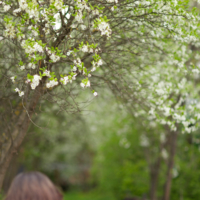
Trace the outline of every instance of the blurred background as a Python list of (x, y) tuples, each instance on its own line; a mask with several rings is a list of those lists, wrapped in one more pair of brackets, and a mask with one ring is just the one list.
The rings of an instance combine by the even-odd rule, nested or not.
[[(144, 119), (136, 118), (114, 98), (110, 92), (105, 90), (99, 90), (97, 98), (85, 105), (81, 113), (74, 114), (60, 113), (57, 105), (45, 104), (39, 109), (43, 111), (34, 120), (37, 126), (32, 124), (29, 130), (26, 138), (18, 153), (13, 160), (7, 173), (3, 188), (6, 193), (12, 180), (18, 173), (28, 171), (40, 171), (48, 175), (55, 184), (62, 190), (66, 200), (90, 200), (94, 199), (101, 200), (131, 200), (148, 199), (154, 194), (160, 199), (164, 194), (164, 186), (168, 178), (167, 171), (169, 167), (169, 159), (172, 153), (171, 148), (174, 144), (174, 138), (168, 139), (166, 133), (166, 128)], [(200, 195), (200, 149), (199, 142), (200, 134), (197, 132), (191, 135), (187, 134), (179, 135), (179, 139), (176, 142), (176, 151), (172, 173), (172, 179), (171, 200), (187, 200), (198, 199)]]

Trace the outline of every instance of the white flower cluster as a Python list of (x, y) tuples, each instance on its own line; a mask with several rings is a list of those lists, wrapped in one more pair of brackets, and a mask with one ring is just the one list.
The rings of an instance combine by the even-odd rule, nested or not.
[(103, 63), (103, 62), (101, 58), (98, 62), (92, 61), (92, 67), (91, 71), (93, 72), (99, 67), (104, 64)]
[(83, 12), (82, 14), (83, 10), (85, 10), (90, 11), (90, 7), (87, 5), (86, 1), (82, 0), (77, 0), (77, 2), (76, 3), (78, 8), (79, 8), (77, 13), (75, 17), (75, 20), (79, 23), (83, 23)]
[(17, 8), (19, 9), (15, 9), (13, 12), (13, 13), (16, 17), (17, 13), (20, 13), (21, 12), (21, 8)]
[(101, 48), (97, 47), (99, 48), (94, 49), (92, 48), (88, 45), (84, 45), (79, 49), (83, 52), (94, 53), (94, 52), (97, 53), (101, 51)]
[(6, 30), (5, 28), (3, 35), (4, 33), (5, 38), (6, 37), (14, 38), (16, 35), (15, 27), (11, 24), (13, 23), (9, 23), (7, 24), (6, 22), (5, 26)]
[(56, 8), (57, 10), (61, 10), (63, 7), (63, 1), (61, 0), (52, 0), (50, 1), (52, 5), (53, 4)]
[(54, 62), (56, 62), (60, 60), (60, 57), (57, 55), (53, 53), (50, 55), (50, 59)]
[(77, 80), (76, 79), (77, 74), (75, 72), (73, 76), (66, 76), (60, 79), (60, 82), (64, 85), (68, 85), (66, 84), (70, 82), (71, 84), (73, 80)]
[(51, 61), (55, 63), (56, 62), (60, 60), (60, 57), (53, 52), (51, 52), (51, 50), (47, 48), (46, 49), (47, 53), (50, 57), (51, 60), (53, 60)]
[(3, 6), (5, 12), (6, 12), (12, 7), (10, 5), (4, 4), (4, 8)]
[(43, 48), (44, 47), (40, 46), (36, 41), (32, 49), (32, 52), (37, 52), (37, 51), (41, 53), (43, 52)]
[(67, 54), (67, 56), (70, 56), (73, 51), (68, 51)]
[(96, 92), (94, 92), (93, 95), (96, 96), (99, 94)]
[(83, 23), (83, 18), (82, 20), (83, 17), (82, 12), (78, 12), (76, 16), (75, 15), (75, 20), (79, 23)]
[(81, 82), (80, 85), (82, 88), (89, 87), (90, 87), (90, 81), (89, 80), (85, 83)]
[(34, 90), (39, 84), (39, 83), (41, 79), (41, 77), (40, 76), (36, 74), (37, 75), (34, 75), (32, 80), (29, 80), (29, 79), (25, 82), (29, 83), (30, 82), (32, 83), (30, 84), (32, 89)]
[(99, 15), (100, 14), (98, 9), (94, 9), (93, 11), (92, 9), (92, 13), (95, 17), (95, 15)]
[(90, 8), (87, 4), (85, 0), (77, 0), (77, 6), (78, 6), (80, 11), (82, 12), (84, 9), (88, 11), (90, 11)]
[(46, 87), (49, 88), (51, 88), (57, 85), (58, 85), (58, 81), (52, 80), (50, 82), (46, 83)]
[(19, 90), (17, 87), (15, 90), (15, 92), (19, 92), (18, 93), (21, 98), (24, 94), (24, 92)]
[(19, 5), (22, 10), (25, 10), (28, 6), (27, 2), (25, 1), (27, 0), (19, 0)]
[(72, 70), (72, 71), (76, 72), (78, 68), (78, 71), (84, 75), (85, 75), (85, 72), (86, 68), (84, 67), (82, 67), (82, 63), (80, 58), (76, 58), (78, 59), (74, 60), (74, 66)]
[(94, 49), (89, 47), (88, 45), (83, 45), (82, 48), (80, 48), (81, 51), (86, 52), (93, 53), (94, 51)]
[(63, 85), (68, 85), (66, 84), (70, 81), (69, 80), (68, 76), (64, 76), (66, 77), (61, 78), (60, 81)]
[(33, 30), (31, 32), (34, 37), (37, 37), (38, 36), (38, 32), (36, 30), (37, 27), (35, 25), (35, 27), (31, 25), (31, 26), (28, 27), (29, 30)]
[(0, 5), (3, 5), (3, 10), (6, 12), (12, 7), (4, 2), (0, 1)]
[(28, 14), (30, 18), (36, 18), (34, 19), (39, 20), (39, 10), (37, 8), (38, 4), (36, 0), (32, 0), (32, 4), (33, 5), (29, 6), (26, 0), (19, 0), (19, 5), (20, 11), (23, 10), (27, 13), (28, 13)]
[(51, 77), (50, 72), (49, 70), (45, 70), (43, 73), (43, 76)]
[[(176, 124), (183, 124), (182, 132), (190, 133), (198, 129), (197, 128), (196, 125), (199, 113), (200, 103), (199, 104), (199, 108), (195, 101), (189, 100), (186, 99), (191, 99), (186, 91), (186, 88), (190, 88), (191, 82), (188, 82), (183, 73), (178, 76), (177, 73), (173, 73), (172, 71), (174, 67), (174, 63), (179, 64), (175, 60), (171, 60), (166, 71), (160, 71), (161, 66), (157, 66), (157, 70), (154, 68), (155, 71), (151, 70), (156, 75), (152, 76), (152, 81), (153, 82), (149, 83), (151, 90), (155, 90), (154, 95), (148, 95), (148, 99), (152, 102), (155, 102), (152, 104), (151, 102), (151, 108), (149, 114), (152, 120), (156, 121), (161, 124), (169, 126), (172, 131), (178, 130)], [(177, 99), (173, 96), (181, 96), (174, 103), (174, 98)], [(184, 77), (181, 79), (179, 79), (180, 76)], [(182, 57), (183, 49), (182, 53), (179, 52)], [(192, 116), (189, 119), (188, 116)], [(178, 72), (181, 73), (181, 71)]]
[(20, 65), (20, 70), (24, 70), (25, 68), (25, 66), (23, 64), (21, 67)]
[[(33, 53), (38, 52), (43, 53), (43, 47), (41, 46), (36, 42), (32, 39), (31, 38), (32, 41), (30, 42), (34, 42), (34, 45), (29, 44), (29, 43), (26, 39), (26, 41), (24, 39), (21, 44), (21, 45), (25, 50), (26, 53), (31, 54), (35, 54)], [(26, 42), (27, 41), (27, 44)]]
[(35, 69), (36, 67), (37, 66), (33, 63), (29, 63), (28, 66), (29, 69)]
[[(83, 45), (83, 46), (80, 50), (84, 52), (88, 52), (89, 50), (88, 46), (87, 45)], [(92, 50), (91, 48), (92, 52), (94, 51)]]
[(15, 77), (14, 76), (10, 78), (13, 83), (15, 82)]
[(99, 31), (100, 29), (101, 35), (107, 35), (105, 36), (110, 37), (112, 33), (112, 29), (111, 31), (110, 26), (107, 22), (102, 21), (104, 22), (101, 22), (98, 26)]
[[(77, 58), (77, 59), (73, 61), (75, 65), (79, 66), (81, 66), (81, 62), (82, 63), (80, 58)], [(72, 71), (76, 71), (77, 69), (77, 67), (75, 66), (74, 70)]]

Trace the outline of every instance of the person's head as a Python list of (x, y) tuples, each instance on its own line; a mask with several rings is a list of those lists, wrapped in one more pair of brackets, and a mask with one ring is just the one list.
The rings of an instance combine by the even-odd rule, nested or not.
[(16, 176), (11, 185), (9, 189), (6, 197), (5, 200), (61, 200), (63, 199), (62, 195), (59, 191), (50, 180), (48, 177), (39, 172), (30, 172), (26, 173), (22, 173)]

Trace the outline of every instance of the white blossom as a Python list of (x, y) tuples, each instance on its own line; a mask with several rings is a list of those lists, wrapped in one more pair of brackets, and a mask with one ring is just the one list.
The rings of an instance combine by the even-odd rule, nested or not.
[(99, 94), (96, 92), (94, 92), (93, 95), (96, 96)]
[(50, 59), (54, 62), (56, 62), (60, 60), (60, 57), (53, 53), (50, 55)]
[(17, 88), (14, 90), (17, 92), (21, 91)]
[(14, 38), (16, 35), (15, 27), (10, 23), (9, 24), (5, 24), (6, 30), (5, 28), (3, 35), (4, 33), (5, 38), (6, 37)]
[(4, 5), (4, 10), (5, 12), (9, 10), (11, 7), (10, 5)]
[(24, 92), (19, 90), (19, 88), (17, 88), (16, 87), (15, 92), (19, 92), (18, 93), (21, 98), (24, 94)]
[(61, 77), (60, 82), (64, 85), (66, 85), (69, 81), (69, 80), (68, 76), (66, 76), (62, 78)]
[(13, 12), (14, 15), (17, 15), (17, 13), (21, 12), (21, 8), (17, 8), (19, 9), (15, 9)]
[(110, 30), (110, 25), (106, 22), (102, 21), (104, 22), (101, 22), (98, 26), (99, 31), (100, 29), (101, 35), (107, 35), (105, 36), (110, 37), (112, 32), (111, 28)]
[(24, 70), (25, 68), (24, 64), (23, 66), (20, 66), (20, 70)]
[(68, 51), (67, 54), (67, 56), (70, 56), (72, 52), (73, 51)]
[(24, 92), (23, 91), (19, 91), (19, 95), (21, 98), (24, 94)]
[(81, 28), (82, 30), (86, 30), (87, 27), (85, 25), (81, 25)]
[(99, 10), (95, 9), (92, 11), (93, 16), (94, 15), (99, 15)]
[(84, 88), (85, 86), (85, 84), (84, 83), (80, 83), (80, 86)]
[(15, 80), (15, 77), (14, 76), (10, 78), (14, 84)]
[(101, 66), (103, 63), (102, 59), (101, 59), (97, 62), (97, 66)]
[(75, 19), (78, 23), (82, 23), (83, 22), (82, 17), (83, 19), (83, 16), (81, 12), (78, 12), (76, 16), (75, 15)]
[(80, 49), (84, 52), (88, 52), (89, 50), (87, 45), (82, 45), (84, 46)]
[(51, 77), (50, 72), (49, 70), (45, 70), (43, 74), (44, 76)]
[(29, 62), (28, 67), (30, 70), (31, 68), (34, 69), (36, 68), (36, 65), (34, 63), (30, 63)]
[(41, 79), (41, 77), (40, 76), (36, 74), (37, 75), (34, 75), (32, 80), (31, 84), (30, 84), (32, 89), (34, 90), (39, 84), (39, 82)]
[(49, 88), (51, 88), (57, 85), (58, 85), (58, 81), (52, 80), (49, 81), (51, 82), (46, 83), (46, 87)]

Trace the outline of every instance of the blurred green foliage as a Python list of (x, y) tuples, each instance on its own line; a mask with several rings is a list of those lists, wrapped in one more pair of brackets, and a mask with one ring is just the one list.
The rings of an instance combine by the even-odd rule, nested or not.
[(199, 191), (200, 185), (200, 151), (199, 138), (200, 134), (199, 131), (191, 135), (182, 135), (182, 136), (179, 141), (179, 148), (177, 153), (175, 165), (175, 169), (177, 170), (177, 176), (173, 179), (172, 186), (171, 199), (174, 200), (182, 198), (182, 199), (186, 200), (199, 199), (200, 193), (200, 189)]
[(102, 191), (111, 192), (117, 197), (125, 198), (125, 196), (142, 196), (148, 192), (148, 171), (147, 164), (143, 156), (142, 150), (139, 144), (139, 139), (138, 135), (131, 129), (128, 131), (132, 131), (132, 134), (128, 134), (128, 142), (132, 145), (129, 147), (123, 140), (122, 136), (114, 133), (109, 133), (113, 136), (100, 148), (99, 153), (95, 161), (93, 172), (97, 179), (99, 183), (100, 188)]
[[(87, 111), (77, 115), (57, 114), (59, 108), (55, 107), (53, 112), (44, 107), (44, 111), (35, 123), (45, 128), (40, 128), (32, 126), (20, 151), (17, 161), (18, 165), (12, 166), (23, 166), (25, 171), (34, 170), (39, 170), (46, 174), (53, 180), (55, 184), (61, 187), (65, 186), (65, 200), (84, 200), (121, 200), (130, 197), (136, 197), (138, 198), (147, 197), (148, 200), (151, 183), (150, 167), (161, 154), (161, 163), (157, 189), (156, 193), (159, 199), (161, 199), (166, 178), (167, 158), (163, 157), (162, 153), (159, 148), (161, 137), (163, 134), (167, 136), (167, 131), (164, 126), (159, 126), (156, 124), (150, 124), (143, 119), (136, 119), (126, 112), (123, 106), (114, 100), (110, 94), (106, 93), (90, 104)], [(200, 193), (200, 139), (199, 141), (200, 134), (197, 132), (190, 135), (187, 134), (178, 136), (178, 140), (174, 166), (172, 170), (173, 177), (172, 182), (171, 200), (195, 200), (199, 199)], [(147, 138), (146, 146), (141, 141)], [(167, 154), (169, 154), (169, 148), (165, 146)], [(95, 112), (90, 112), (95, 109)]]

